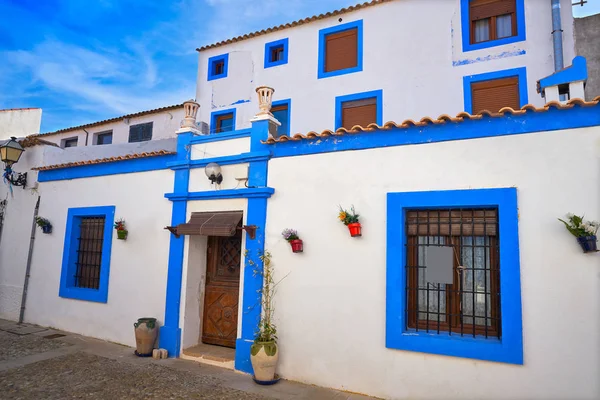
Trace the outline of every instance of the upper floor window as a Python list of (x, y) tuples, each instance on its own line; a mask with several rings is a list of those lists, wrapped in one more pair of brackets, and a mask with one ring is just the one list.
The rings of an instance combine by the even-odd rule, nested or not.
[(525, 40), (524, 0), (461, 0), (461, 7), (463, 30), (462, 28), (463, 40), (463, 50), (467, 51)]
[(108, 131), (106, 132), (102, 132), (97, 134), (96, 139), (96, 144), (99, 145), (112, 144), (112, 135), (113, 135), (112, 131)]
[(148, 123), (139, 124), (130, 126), (129, 133), (129, 143), (136, 142), (148, 141), (152, 139), (153, 121)]
[(224, 110), (211, 113), (211, 133), (220, 133), (227, 132), (235, 130), (235, 109), (228, 110)]
[(78, 142), (78, 138), (76, 137), (72, 138), (64, 139), (62, 142), (62, 147), (65, 148), (73, 147), (77, 147)]
[(497, 71), (476, 75), (467, 76), (463, 78), (463, 82), (465, 94), (465, 111), (474, 114), (480, 113), (485, 110), (494, 113), (499, 112), (502, 108), (507, 107), (517, 110), (526, 104), (528, 100), (525, 68), (517, 68), (515, 69)]
[(337, 129), (341, 127), (349, 129), (357, 125), (362, 127), (366, 127), (372, 123), (381, 125), (382, 121), (382, 90), (368, 92), (336, 97), (336, 121), (335, 128)]
[(207, 79), (210, 80), (208, 81), (227, 77), (228, 71), (228, 54), (224, 54), (218, 56), (210, 57), (208, 61), (208, 75)]
[(320, 30), (319, 35), (319, 63), (318, 78), (324, 78), (332, 76), (355, 72), (362, 71), (362, 31), (363, 27), (362, 20), (360, 20), (329, 28)]
[(280, 65), (287, 64), (288, 60), (288, 37), (277, 41), (271, 42), (265, 44), (265, 51), (264, 68), (268, 68)]
[(278, 127), (277, 132), (280, 135), (290, 135), (290, 110), (291, 100), (283, 100), (281, 101), (273, 102), (271, 112), (276, 119), (282, 124)]

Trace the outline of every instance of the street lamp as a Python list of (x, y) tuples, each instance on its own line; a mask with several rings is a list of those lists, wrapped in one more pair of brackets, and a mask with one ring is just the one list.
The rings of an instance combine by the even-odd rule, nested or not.
[(212, 162), (208, 164), (207, 164), (205, 168), (205, 173), (210, 181), (211, 181), (211, 184), (218, 183), (216, 184), (221, 184), (223, 177), (221, 173), (221, 169), (219, 165), (216, 163)]
[(5, 165), (3, 177), (15, 186), (21, 186), (25, 189), (27, 173), (14, 173), (12, 170), (12, 165), (18, 162), (24, 150), (15, 137), (11, 137), (11, 139), (6, 141), (0, 145), (0, 159)]

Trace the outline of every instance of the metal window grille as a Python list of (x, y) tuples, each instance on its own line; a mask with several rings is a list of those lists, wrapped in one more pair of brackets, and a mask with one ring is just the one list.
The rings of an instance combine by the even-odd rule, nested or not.
[[(407, 328), (432, 333), (441, 333), (501, 338), (499, 246), (498, 209), (441, 209), (439, 210), (412, 210), (406, 212), (407, 251), (406, 268), (406, 314)], [(428, 282), (426, 254), (430, 246), (448, 246), (453, 250), (446, 253), (453, 255), (452, 265), (452, 283), (444, 283)]]
[(129, 143), (147, 141), (152, 140), (153, 121), (148, 123), (144, 123), (130, 126), (129, 133)]
[(105, 217), (85, 217), (80, 219), (80, 234), (78, 238), (78, 245), (75, 275), (75, 286), (82, 288), (99, 289), (100, 272), (101, 266), (103, 241), (105, 222)]

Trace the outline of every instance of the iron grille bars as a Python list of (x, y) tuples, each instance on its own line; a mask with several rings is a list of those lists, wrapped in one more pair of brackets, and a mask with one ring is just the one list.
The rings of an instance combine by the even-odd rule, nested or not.
[(105, 217), (84, 217), (80, 219), (77, 255), (75, 278), (75, 286), (82, 288), (98, 289), (100, 285), (100, 274), (105, 221)]

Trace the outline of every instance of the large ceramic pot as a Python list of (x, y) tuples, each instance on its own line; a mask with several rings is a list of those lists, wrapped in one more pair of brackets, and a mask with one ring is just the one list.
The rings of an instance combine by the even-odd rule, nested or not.
[(152, 354), (158, 333), (158, 329), (155, 318), (141, 318), (134, 324), (136, 343), (136, 355), (143, 357), (147, 357), (152, 356)]
[(251, 362), (254, 372), (254, 377), (256, 380), (265, 382), (274, 380), (279, 354), (276, 342), (274, 341), (267, 342), (255, 342), (251, 347)]
[(594, 236), (588, 236), (578, 237), (577, 239), (584, 253), (595, 252), (597, 252), (597, 238), (594, 234)]

